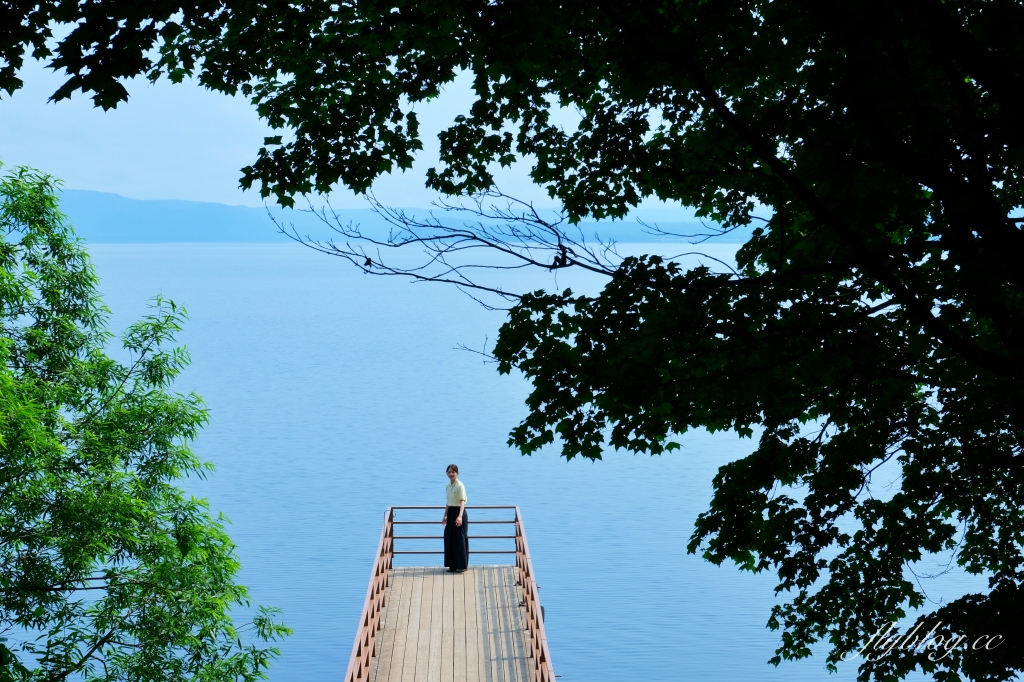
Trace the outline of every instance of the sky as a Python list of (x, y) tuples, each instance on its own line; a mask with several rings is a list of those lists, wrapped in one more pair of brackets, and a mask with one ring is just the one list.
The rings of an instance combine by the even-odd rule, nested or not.
[[(67, 188), (108, 192), (134, 199), (173, 199), (250, 206), (263, 206), (257, 190), (242, 191), (238, 186), (241, 168), (253, 162), (264, 136), (271, 133), (246, 99), (211, 92), (192, 82), (173, 84), (163, 80), (154, 85), (141, 78), (127, 82), (130, 100), (111, 111), (94, 108), (91, 99), (79, 93), (56, 104), (47, 100), (64, 80), (38, 62), (28, 62), (20, 75), (26, 85), (12, 96), (0, 98), (0, 160), (7, 166), (30, 165), (63, 179)], [(425, 171), (436, 163), (438, 144), (435, 135), (472, 102), (468, 78), (460, 78), (433, 102), (417, 107), (425, 148), (412, 169), (379, 178), (373, 191), (387, 206), (428, 207), (437, 196), (424, 187)], [(555, 207), (553, 201), (527, 178), (528, 165), (522, 161), (511, 168), (495, 171), (499, 187), (510, 195), (529, 200), (542, 207)], [(641, 205), (640, 217), (655, 220), (692, 220), (692, 211), (650, 200)], [(364, 199), (343, 188), (331, 194), (331, 203), (340, 208), (366, 208)]]

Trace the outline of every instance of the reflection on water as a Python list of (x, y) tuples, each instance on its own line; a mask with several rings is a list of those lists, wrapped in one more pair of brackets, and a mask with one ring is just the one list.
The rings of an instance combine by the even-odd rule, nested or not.
[[(773, 579), (709, 565), (684, 551), (696, 515), (706, 507), (716, 466), (746, 453), (751, 443), (726, 435), (688, 434), (681, 451), (656, 458), (611, 452), (603, 462), (565, 461), (553, 450), (525, 458), (505, 446), (508, 431), (524, 414), (525, 381), (500, 375), (477, 355), (454, 349), (459, 343), (478, 348), (494, 337), (503, 315), (486, 311), (451, 288), (362, 276), (342, 262), (291, 245), (96, 245), (91, 248), (117, 329), (144, 312), (147, 297), (159, 293), (187, 306), (192, 318), (183, 336), (195, 362), (177, 388), (199, 392), (211, 407), (212, 421), (196, 445), (201, 456), (214, 462), (218, 470), (207, 481), (189, 481), (189, 488), (228, 516), (254, 602), (283, 607), (285, 622), (296, 630), (270, 674), (278, 682), (339, 680), (347, 662), (386, 506), (444, 504), (445, 465), (457, 462), (472, 505), (515, 504), (522, 510), (546, 613), (546, 624), (555, 670), (563, 682), (614, 680), (819, 680), (827, 677), (822, 657), (770, 667), (778, 636), (765, 628), (773, 598)], [(966, 583), (946, 575), (947, 593), (956, 597)], [(829, 679), (854, 680), (850, 665)]]

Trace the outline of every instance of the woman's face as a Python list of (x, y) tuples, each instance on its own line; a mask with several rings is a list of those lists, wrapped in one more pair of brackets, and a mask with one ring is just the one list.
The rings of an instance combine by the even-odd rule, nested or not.
[(454, 483), (457, 478), (458, 474), (453, 470), (449, 470), (446, 472), (450, 482)]

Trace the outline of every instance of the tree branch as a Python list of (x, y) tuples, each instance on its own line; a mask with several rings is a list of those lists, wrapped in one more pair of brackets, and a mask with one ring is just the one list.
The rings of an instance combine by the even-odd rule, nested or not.
[(681, 65), (696, 85), (701, 96), (723, 121), (818, 219), (846, 243), (853, 253), (860, 267), (888, 289), (896, 300), (938, 340), (968, 360), (996, 374), (1013, 378), (1024, 378), (1024, 368), (1017, 359), (985, 350), (972, 339), (965, 338), (955, 333), (933, 315), (931, 303), (923, 301), (907, 286), (882, 258), (872, 251), (861, 236), (832, 211), (804, 181), (779, 158), (771, 147), (753, 128), (734, 113), (711, 84), (691, 53), (683, 47), (685, 43), (676, 36), (664, 35), (656, 41), (646, 34), (643, 39), (653, 53), (660, 53), (673, 64)]

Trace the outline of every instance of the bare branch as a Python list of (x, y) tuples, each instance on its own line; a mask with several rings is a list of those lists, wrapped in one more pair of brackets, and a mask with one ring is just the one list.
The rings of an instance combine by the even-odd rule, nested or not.
[[(711, 239), (728, 235), (745, 226), (735, 225), (728, 227), (720, 227), (710, 226), (702, 220), (699, 221), (705, 232), (684, 233), (664, 229), (656, 223), (648, 223), (639, 219), (637, 221), (642, 227), (645, 233), (653, 236), (677, 238), (695, 245), (701, 244)], [(767, 219), (757, 216), (750, 216), (750, 219), (757, 219), (767, 223)]]
[[(343, 258), (368, 275), (408, 277), (414, 280), (454, 284), (487, 308), (507, 308), (488, 301), (483, 296), (494, 295), (507, 304), (516, 301), (525, 293), (486, 283), (486, 272), (549, 271), (574, 268), (610, 278), (624, 261), (614, 240), (588, 239), (582, 226), (569, 223), (565, 212), (539, 209), (532, 204), (494, 189), (452, 201), (438, 200), (425, 217), (386, 206), (369, 193), (366, 197), (371, 208), (387, 227), (382, 229), (366, 228), (345, 220), (327, 201), (318, 208), (307, 198), (309, 209), (335, 236), (323, 239), (300, 233), (294, 224), (285, 225), (267, 210), (279, 231), (294, 241), (322, 253)], [(731, 265), (706, 253), (688, 252), (671, 256), (668, 261), (694, 255), (713, 261), (737, 276)], [(419, 251), (423, 256), (411, 262), (400, 257), (399, 252)]]
[(484, 364), (495, 364), (499, 362), (497, 358), (490, 352), (486, 351), (488, 339), (485, 336), (483, 348), (478, 350), (461, 343), (457, 345), (454, 349), (468, 352), (482, 357)]

